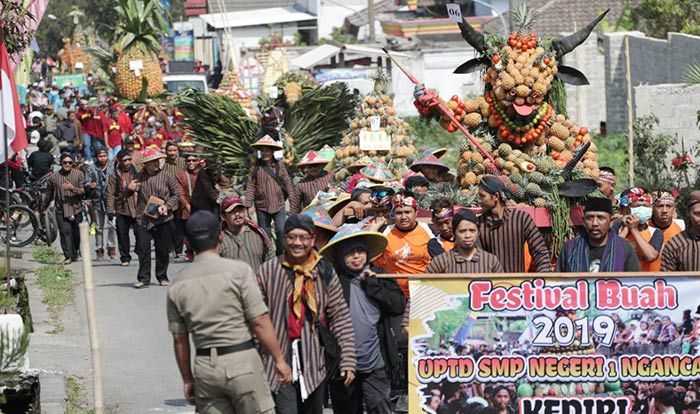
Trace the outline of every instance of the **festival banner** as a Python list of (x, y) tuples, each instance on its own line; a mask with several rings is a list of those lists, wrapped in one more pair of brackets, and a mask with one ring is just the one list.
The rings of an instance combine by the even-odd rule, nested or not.
[[(465, 412), (465, 406), (471, 403), (493, 406), (501, 412), (527, 414), (574, 413), (599, 414), (628, 414), (634, 402), (623, 393), (631, 383), (662, 383), (674, 387), (678, 382), (700, 380), (700, 353), (695, 339), (696, 311), (700, 302), (700, 284), (697, 279), (686, 277), (655, 278), (649, 277), (591, 278), (589, 273), (576, 278), (488, 279), (414, 279), (410, 281), (409, 399), (410, 413)], [(501, 390), (508, 407), (500, 407), (493, 390)]]

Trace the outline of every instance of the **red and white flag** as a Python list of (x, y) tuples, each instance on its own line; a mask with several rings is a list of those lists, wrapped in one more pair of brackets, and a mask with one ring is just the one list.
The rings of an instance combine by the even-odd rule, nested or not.
[[(4, 43), (0, 43), (0, 162), (4, 162), (8, 158), (12, 157), (16, 153), (27, 147), (28, 144), (23, 115), (21, 111), (13, 75), (7, 50)], [(4, 153), (4, 139), (7, 139), (9, 155)]]

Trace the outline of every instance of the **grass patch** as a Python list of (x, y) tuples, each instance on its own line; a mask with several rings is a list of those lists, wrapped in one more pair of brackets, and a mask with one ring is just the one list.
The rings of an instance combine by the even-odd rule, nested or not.
[(42, 301), (46, 306), (52, 318), (56, 323), (56, 331), (62, 331), (62, 325), (58, 322), (60, 314), (63, 310), (73, 299), (73, 273), (68, 269), (59, 265), (51, 265), (41, 267), (36, 271), (37, 279), (37, 283), (42, 290), (43, 294)]
[(66, 414), (92, 414), (95, 412), (94, 408), (90, 408), (87, 399), (86, 393), (77, 379), (72, 377), (68, 377), (65, 382), (66, 402)]
[(59, 264), (62, 257), (58, 250), (51, 247), (43, 246), (39, 246), (34, 249), (32, 254), (34, 259), (40, 263), (45, 264)]

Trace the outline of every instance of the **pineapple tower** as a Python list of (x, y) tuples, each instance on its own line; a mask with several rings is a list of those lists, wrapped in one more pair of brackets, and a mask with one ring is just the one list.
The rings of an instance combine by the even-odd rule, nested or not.
[[(349, 124), (350, 128), (343, 137), (341, 144), (335, 148), (336, 156), (336, 168), (335, 177), (337, 181), (342, 181), (349, 177), (349, 173), (345, 168), (363, 156), (368, 156), (371, 160), (386, 163), (398, 179), (402, 176), (415, 159), (417, 151), (412, 139), (409, 135), (408, 129), (409, 125), (396, 115), (396, 111), (393, 105), (393, 98), (385, 92), (385, 85), (388, 79), (384, 72), (380, 72), (375, 77), (375, 88), (371, 94), (364, 96), (360, 104), (357, 108), (354, 117)], [(371, 131), (371, 123), (374, 116), (380, 117), (380, 131), (386, 132), (391, 141), (391, 149), (387, 151), (360, 151), (360, 136), (363, 131)]]
[(255, 108), (252, 101), (252, 93), (246, 90), (243, 84), (235, 71), (226, 71), (224, 74), (218, 89), (213, 92), (226, 95), (235, 99), (241, 106), (244, 110), (248, 112), (250, 117), (254, 118), (257, 116)]

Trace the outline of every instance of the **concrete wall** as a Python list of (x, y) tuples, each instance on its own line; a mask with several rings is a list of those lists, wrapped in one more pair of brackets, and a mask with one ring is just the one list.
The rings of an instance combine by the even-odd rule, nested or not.
[(696, 124), (697, 120), (697, 113), (700, 109), (700, 85), (691, 86), (682, 84), (662, 84), (660, 85), (650, 85), (638, 86), (634, 88), (635, 104), (636, 111), (635, 116), (640, 117), (653, 114), (659, 119), (658, 131), (678, 137), (678, 144), (676, 150), (680, 152), (680, 140), (684, 140), (686, 150), (700, 141), (700, 130)]
[[(664, 40), (648, 38), (639, 32), (621, 32), (604, 35), (604, 47), (606, 51), (605, 62), (607, 121), (608, 132), (626, 131), (627, 119), (626, 101), (627, 93), (626, 63), (624, 49), (624, 39), (629, 35), (629, 47), (632, 87), (644, 85), (679, 84), (682, 80), (682, 76), (688, 65), (700, 62), (700, 37), (675, 33), (669, 33), (668, 38)], [(695, 95), (696, 102), (700, 101), (700, 95)], [(640, 116), (634, 111), (634, 117)]]
[[(468, 94), (483, 94), (483, 84), (479, 73), (463, 74), (454, 74), (453, 70), (461, 64), (475, 56), (474, 50), (468, 47), (433, 50), (425, 50), (414, 52), (401, 52), (413, 54), (413, 58), (405, 58), (400, 60), (401, 64), (412, 73), (429, 88), (437, 90), (443, 99), (448, 100), (452, 95), (457, 94), (462, 97)], [(394, 65), (392, 69), (392, 89), (395, 95), (394, 104), (399, 116), (418, 116), (417, 111), (413, 105), (413, 94), (414, 86), (402, 72)]]
[(567, 99), (567, 108), (568, 116), (578, 125), (585, 126), (592, 131), (598, 131), (600, 123), (606, 119), (605, 79), (605, 57), (598, 45), (598, 37), (594, 32), (585, 42), (563, 58), (563, 64), (577, 69), (585, 75), (589, 81), (590, 85), (580, 86), (566, 85)]

